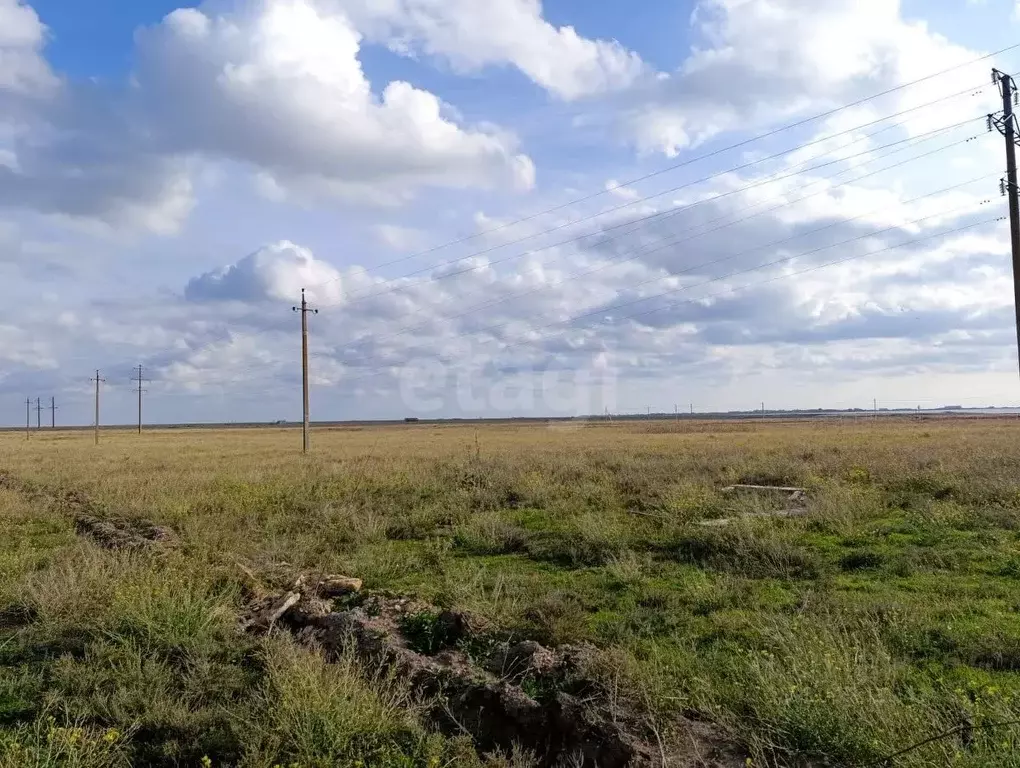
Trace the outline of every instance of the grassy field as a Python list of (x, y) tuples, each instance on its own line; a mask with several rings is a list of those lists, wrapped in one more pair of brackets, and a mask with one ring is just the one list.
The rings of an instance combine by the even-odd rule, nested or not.
[[(229, 765), (365, 766), (527, 765), (524, 756), (478, 756), (467, 737), (434, 732), (422, 716), (424, 703), (401, 679), (347, 657), (330, 664), (283, 632), (254, 637), (235, 629), (245, 601), (243, 565), (270, 583), (308, 570), (362, 577), (368, 590), (387, 590), (486, 618), (492, 636), (534, 639), (549, 646), (587, 642), (596, 646), (606, 683), (661, 736), (667, 758), (683, 717), (715, 724), (752, 765), (1020, 766), (1020, 679), (1020, 424), (1009, 420), (889, 421), (834, 424), (632, 422), (583, 426), (410, 426), (337, 429), (314, 434), (313, 455), (301, 457), (299, 433), (281, 430), (109, 433), (97, 449), (85, 433), (0, 434), (0, 469), (12, 480), (0, 492), (0, 766)], [(109, 516), (146, 518), (175, 531), (180, 546), (152, 551), (109, 551), (78, 535), (59, 494), (83, 492)], [(775, 500), (721, 493), (731, 483), (798, 485), (808, 489), (806, 515), (787, 518), (754, 515), (777, 507)], [(955, 732), (884, 763), (883, 757), (952, 728)], [(727, 526), (701, 525), (717, 518), (736, 518)]]

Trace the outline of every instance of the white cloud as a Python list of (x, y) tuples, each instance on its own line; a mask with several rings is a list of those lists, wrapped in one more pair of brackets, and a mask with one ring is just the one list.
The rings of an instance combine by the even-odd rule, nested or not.
[(46, 30), (33, 9), (21, 0), (0, 0), (0, 92), (5, 91), (28, 94), (55, 87), (57, 81), (42, 55), (42, 49), (45, 42)]
[(376, 237), (383, 243), (394, 250), (407, 250), (421, 247), (423, 237), (423, 233), (415, 228), (389, 223), (382, 223), (375, 226)]
[[(637, 90), (633, 96), (637, 103), (626, 119), (629, 131), (641, 151), (661, 151), (673, 157), (681, 150), (727, 130), (751, 127), (807, 111), (817, 113), (974, 59), (977, 55), (931, 31), (924, 22), (904, 19), (899, 0), (700, 0), (692, 17), (693, 30), (701, 41), (677, 72), (658, 78), (651, 87)], [(955, 91), (985, 84), (989, 65), (981, 63), (935, 79), (885, 101), (894, 107), (913, 106)], [(958, 106), (949, 105), (941, 110), (929, 110), (909, 125), (914, 132), (931, 129), (945, 116), (959, 114)]]
[(336, 0), (339, 6), (348, 9), (355, 21), (370, 39), (386, 42), (395, 52), (412, 55), (418, 52), (444, 59), (459, 71), (477, 71), (487, 66), (508, 64), (514, 66), (538, 85), (561, 99), (569, 100), (620, 89), (629, 85), (646, 73), (646, 68), (638, 54), (628, 50), (614, 40), (594, 40), (583, 37), (571, 26), (556, 27), (544, 19), (541, 0)]
[(458, 126), (435, 95), (398, 79), (375, 93), (359, 63), (360, 36), (342, 12), (322, 10), (313, 0), (254, 0), (217, 13), (211, 7), (179, 9), (136, 36), (137, 68), (130, 88), (123, 90), (78, 82), (43, 92), (32, 64), (45, 65), (38, 55), (44, 31), (30, 8), (0, 0), (0, 22), (10, 15), (17, 26), (0, 34), (0, 76), (18, 85), (35, 82), (32, 97), (19, 102), (31, 126), (12, 132), (7, 148), (0, 139), (0, 204), (102, 220), (112, 225), (170, 233), (180, 226), (193, 206), (192, 179), (195, 163), (229, 160), (252, 169), (258, 187), (274, 200), (340, 198), (349, 202), (396, 204), (410, 199), (423, 185), (456, 188), (498, 187), (528, 189), (535, 183), (531, 159), (516, 152), (514, 137), (495, 129)]
[(272, 177), (280, 186), (314, 194), (333, 194), (350, 198), (403, 199), (421, 185), (467, 187), (520, 182), (524, 159), (515, 156), (509, 136), (462, 128), (443, 116), (443, 106), (436, 96), (402, 81), (392, 81), (376, 97), (359, 63), (360, 35), (342, 13), (326, 13), (309, 0), (259, 0), (228, 14), (186, 8), (171, 13), (160, 25), (141, 34), (138, 42), (140, 94), (167, 150), (245, 161)]
[(205, 301), (228, 300), (247, 302), (276, 301), (298, 301), (302, 288), (309, 288), (308, 297), (311, 301), (340, 302), (345, 288), (343, 277), (339, 271), (327, 263), (315, 258), (312, 252), (287, 240), (263, 247), (234, 264), (204, 274), (190, 281), (185, 290), (185, 298), (191, 301)]

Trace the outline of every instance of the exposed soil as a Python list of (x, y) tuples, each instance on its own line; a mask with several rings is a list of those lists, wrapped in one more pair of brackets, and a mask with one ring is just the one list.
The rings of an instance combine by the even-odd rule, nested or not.
[(82, 513), (75, 516), (75, 525), (79, 534), (88, 536), (101, 546), (112, 549), (133, 549), (147, 547), (154, 545), (167, 545), (175, 542), (175, 536), (170, 529), (143, 519), (131, 520), (115, 518), (100, 518)]
[(481, 753), (520, 747), (534, 754), (542, 766), (566, 765), (605, 768), (669, 765), (684, 768), (734, 768), (745, 765), (744, 759), (719, 727), (689, 719), (676, 724), (686, 735), (684, 745), (667, 750), (644, 716), (618, 701), (593, 674), (598, 652), (587, 644), (549, 649), (533, 641), (498, 642), (480, 619), (459, 612), (443, 611), (417, 600), (385, 595), (354, 595), (335, 602), (325, 597), (321, 581), (306, 587), (299, 578), (294, 590), (256, 600), (241, 626), (247, 631), (267, 631), (278, 626), (296, 633), (301, 640), (322, 649), (329, 658), (353, 650), (369, 664), (395, 668), (423, 699), (432, 703), (430, 713), (433, 723), (447, 733), (468, 733)]
[(84, 492), (73, 490), (60, 493), (52, 493), (37, 485), (21, 480), (6, 472), (0, 472), (0, 487), (15, 491), (31, 498), (47, 499), (59, 509), (73, 518), (77, 533), (91, 537), (101, 547), (112, 549), (133, 549), (159, 545), (164, 546), (176, 543), (176, 536), (170, 528), (158, 525), (148, 520), (106, 516), (102, 507), (94, 502)]

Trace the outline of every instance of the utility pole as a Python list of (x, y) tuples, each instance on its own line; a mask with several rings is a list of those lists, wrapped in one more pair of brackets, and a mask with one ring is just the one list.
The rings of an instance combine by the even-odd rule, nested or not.
[(30, 431), (31, 400), (28, 397), (26, 400), (26, 439), (30, 439), (31, 432)]
[(1016, 157), (1017, 125), (1013, 110), (1017, 92), (1017, 87), (1011, 76), (996, 69), (992, 69), (993, 82), (999, 86), (1003, 103), (1002, 115), (989, 114), (988, 119), (989, 131), (994, 125), (1005, 138), (1007, 169), (1007, 177), (1000, 187), (1002, 193), (1008, 197), (1010, 224), (1013, 278), (1018, 354), (1020, 356), (1020, 198), (1018, 194)]
[(41, 429), (41, 413), (42, 409), (41, 402), (41, 398), (37, 398), (36, 402), (37, 424), (37, 430)]
[(307, 304), (304, 287), (301, 291), (301, 306), (292, 308), (292, 310), (301, 312), (302, 354), (303, 415), (302, 446), (303, 453), (307, 453), (309, 448), (309, 433), (310, 417), (309, 394), (308, 345), (308, 328), (307, 317), (309, 312), (318, 314), (318, 309), (310, 309)]
[(142, 384), (147, 380), (143, 378), (143, 365), (137, 365), (137, 378), (135, 380), (137, 384), (137, 408), (138, 416), (137, 431), (140, 435), (142, 431), (142, 395), (146, 390), (143, 389)]
[(675, 419), (678, 423), (679, 421), (679, 413), (678, 406), (676, 403), (674, 407), (675, 413)]
[(55, 430), (55, 411), (57, 410), (57, 406), (55, 404), (55, 397), (51, 397), (51, 405), (48, 410), (51, 410), (51, 428)]
[(94, 433), (94, 442), (98, 447), (99, 441), (100, 409), (100, 384), (106, 381), (100, 377), (100, 372), (97, 368), (95, 378), (90, 380), (95, 383), (95, 410)]

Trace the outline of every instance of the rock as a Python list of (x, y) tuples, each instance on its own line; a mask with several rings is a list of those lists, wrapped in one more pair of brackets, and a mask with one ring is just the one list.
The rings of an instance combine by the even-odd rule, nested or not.
[(318, 584), (316, 591), (319, 597), (326, 598), (336, 598), (360, 592), (363, 586), (362, 579), (332, 575), (323, 578)]

